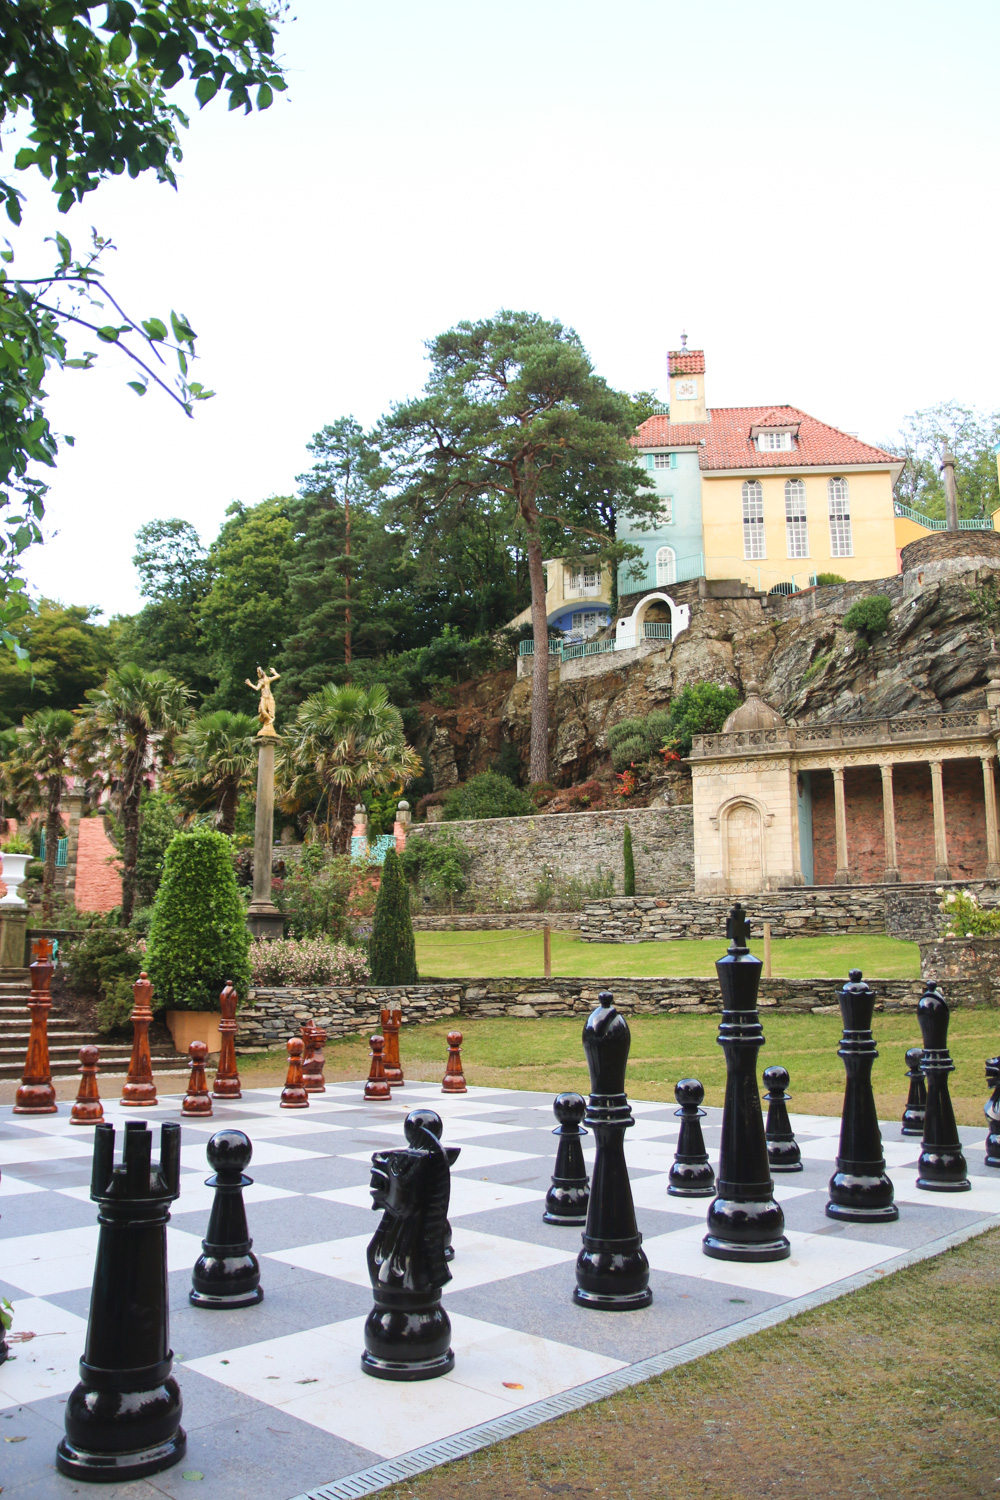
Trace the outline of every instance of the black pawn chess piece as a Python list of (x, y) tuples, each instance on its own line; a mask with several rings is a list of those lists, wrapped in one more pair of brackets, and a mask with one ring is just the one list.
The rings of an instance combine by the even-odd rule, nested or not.
[(382, 1210), (382, 1219), (367, 1249), (367, 1263), (375, 1302), (364, 1326), (365, 1350), (360, 1359), (364, 1373), (385, 1380), (413, 1381), (439, 1377), (454, 1367), (450, 1320), (441, 1303), (441, 1290), (451, 1278), (445, 1251), (451, 1236), (447, 1217), (450, 1193), (450, 1169), (459, 1154), (459, 1147), (441, 1145), (442, 1119), (431, 1109), (419, 1108), (408, 1113), (404, 1125), (408, 1148), (373, 1153), (371, 1175), (372, 1208)]
[(723, 1012), (717, 1040), (724, 1050), (727, 1069), (717, 1193), (709, 1208), (703, 1250), (709, 1257), (744, 1262), (765, 1262), (787, 1258), (792, 1250), (784, 1232), (784, 1213), (774, 1199), (756, 1071), (757, 1054), (765, 1039), (756, 1008), (762, 964), (748, 949), (749, 924), (746, 912), (737, 900), (727, 919), (728, 952), (715, 964), (723, 997)]
[(172, 1122), (161, 1126), (159, 1166), (151, 1166), (152, 1135), (142, 1120), (126, 1122), (121, 1164), (114, 1164), (115, 1128), (109, 1123), (96, 1124), (90, 1197), (100, 1205), (98, 1242), (85, 1351), (79, 1367), (81, 1378), (65, 1405), (65, 1435), (56, 1449), (58, 1471), (74, 1479), (110, 1483), (140, 1478), (163, 1470), (181, 1459), (186, 1449), (180, 1389), (171, 1372), (173, 1356), (169, 1340), (166, 1237), (170, 1203), (179, 1196), (180, 1126)]
[(785, 1067), (773, 1065), (764, 1070), (763, 1081), (768, 1101), (768, 1109), (765, 1131), (770, 1172), (789, 1173), (803, 1171), (801, 1152), (792, 1130), (787, 1111), (789, 1075)]
[(926, 1084), (921, 1067), (922, 1049), (914, 1047), (907, 1050), (905, 1058), (909, 1083), (907, 1100), (902, 1117), (901, 1132), (902, 1136), (922, 1136), (925, 1122), (926, 1094)]
[(956, 1192), (970, 1190), (966, 1161), (962, 1150), (949, 1089), (948, 1074), (955, 1069), (946, 1043), (951, 1010), (940, 988), (932, 981), (928, 981), (918, 1004), (917, 1013), (924, 1044), (921, 1064), (927, 1086), (925, 1120), (916, 1186), (922, 1190)]
[(845, 1065), (846, 1083), (836, 1170), (829, 1182), (830, 1199), (825, 1210), (828, 1217), (853, 1222), (881, 1222), (899, 1219), (893, 1186), (887, 1174), (871, 1079), (873, 1064), (878, 1055), (871, 1027), (876, 993), (863, 981), (861, 970), (854, 970), (838, 995), (844, 1031), (837, 1051)]
[(585, 1117), (595, 1136), (596, 1150), (583, 1246), (577, 1258), (574, 1300), (582, 1306), (606, 1310), (629, 1310), (647, 1306), (652, 1302), (647, 1258), (642, 1250), (624, 1153), (624, 1131), (634, 1123), (624, 1088), (631, 1034), (625, 1019), (614, 1006), (612, 992), (599, 992), (599, 1006), (590, 1014), (583, 1030), (583, 1043), (590, 1073), (591, 1091)]
[(205, 1181), (215, 1192), (207, 1234), (202, 1243), (202, 1252), (194, 1265), (189, 1300), (196, 1306), (215, 1309), (246, 1307), (260, 1302), (264, 1295), (260, 1285), (260, 1269), (248, 1231), (243, 1190), (253, 1182), (244, 1172), (252, 1156), (252, 1144), (244, 1133), (236, 1129), (225, 1129), (213, 1135), (207, 1146), (207, 1156), (214, 1173)]
[(674, 1160), (668, 1175), (667, 1195), (678, 1197), (712, 1197), (715, 1193), (715, 1175), (705, 1148), (701, 1120), (708, 1113), (701, 1107), (704, 1096), (704, 1087), (698, 1079), (681, 1079), (675, 1087), (675, 1098), (679, 1106), (674, 1115), (681, 1120)]
[(545, 1201), (544, 1221), (551, 1224), (564, 1225), (582, 1225), (586, 1223), (589, 1194), (589, 1182), (582, 1149), (582, 1139), (589, 1133), (581, 1126), (587, 1106), (582, 1096), (575, 1092), (558, 1094), (553, 1103), (553, 1109), (558, 1125), (553, 1132), (559, 1139), (554, 1170)]
[(985, 1165), (989, 1167), (1000, 1168), (1000, 1056), (986, 1060), (985, 1067), (986, 1081), (991, 1090), (991, 1097), (984, 1106), (984, 1112), (989, 1123), (989, 1128), (985, 1144), (986, 1149)]

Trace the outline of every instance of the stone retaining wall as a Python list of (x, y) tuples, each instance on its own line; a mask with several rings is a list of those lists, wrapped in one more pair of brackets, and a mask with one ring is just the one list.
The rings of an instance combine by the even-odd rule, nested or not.
[(413, 914), (412, 921), (414, 929), (420, 931), (454, 931), (495, 930), (540, 931), (546, 926), (558, 931), (576, 931), (580, 924), (580, 914), (576, 912), (535, 912), (487, 913), (464, 913), (448, 915)]
[[(595, 943), (628, 943), (713, 937), (720, 938), (725, 931), (726, 916), (733, 903), (733, 896), (616, 897), (585, 903), (580, 922), (580, 938)], [(813, 887), (746, 896), (755, 941), (759, 946), (762, 922), (770, 922), (773, 937), (883, 933), (887, 930), (884, 887)]]
[(958, 985), (975, 996), (975, 1004), (981, 1007), (996, 1007), (1000, 1002), (1000, 938), (980, 938), (966, 939), (935, 939), (919, 942), (922, 979), (941, 983), (943, 987)]

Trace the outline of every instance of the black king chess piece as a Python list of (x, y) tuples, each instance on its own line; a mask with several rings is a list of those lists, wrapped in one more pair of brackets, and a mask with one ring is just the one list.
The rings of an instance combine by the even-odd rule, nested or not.
[(922, 1049), (914, 1047), (906, 1051), (905, 1058), (909, 1083), (907, 1100), (902, 1117), (901, 1130), (902, 1136), (922, 1136), (925, 1119), (926, 1097), (926, 1084), (921, 1067)]
[(991, 1097), (984, 1106), (984, 1112), (989, 1123), (989, 1127), (986, 1142), (985, 1166), (1000, 1168), (1000, 1056), (986, 1060), (985, 1067), (986, 1081), (991, 1090)]
[(366, 1321), (361, 1366), (364, 1373), (386, 1380), (409, 1381), (430, 1379), (454, 1368), (450, 1321), (441, 1303), (441, 1290), (452, 1277), (446, 1262), (446, 1248), (450, 1243), (450, 1228), (447, 1217), (450, 1193), (450, 1168), (459, 1155), (459, 1147), (441, 1145), (442, 1120), (433, 1110), (418, 1107), (408, 1114), (403, 1125), (408, 1148), (373, 1153), (371, 1175), (372, 1208), (383, 1210), (381, 1222), (367, 1249), (367, 1260), (375, 1304)]
[(252, 1156), (252, 1143), (242, 1131), (230, 1128), (214, 1133), (207, 1146), (207, 1156), (214, 1173), (205, 1181), (215, 1192), (206, 1238), (202, 1242), (202, 1251), (193, 1268), (189, 1300), (196, 1306), (213, 1309), (246, 1307), (260, 1302), (264, 1295), (260, 1285), (260, 1267), (248, 1231), (243, 1190), (253, 1182), (244, 1172)]
[(651, 1304), (648, 1260), (641, 1248), (642, 1236), (638, 1230), (624, 1152), (624, 1131), (634, 1123), (625, 1091), (625, 1080), (631, 1033), (624, 1017), (616, 1010), (609, 990), (599, 993), (599, 1006), (590, 1014), (582, 1032), (590, 1076), (591, 1088), (585, 1119), (594, 1132), (596, 1148), (586, 1226), (576, 1268), (575, 1301), (582, 1306), (606, 1310), (631, 1310)]
[(675, 1087), (675, 1099), (680, 1107), (674, 1113), (681, 1121), (673, 1164), (668, 1175), (667, 1195), (678, 1197), (711, 1197), (715, 1195), (715, 1175), (706, 1150), (700, 1121), (707, 1113), (701, 1106), (704, 1096), (704, 1087), (698, 1079), (681, 1079)]
[(844, 1032), (837, 1051), (845, 1065), (846, 1083), (836, 1170), (829, 1182), (829, 1201), (824, 1212), (831, 1218), (861, 1223), (891, 1221), (899, 1218), (892, 1184), (887, 1174), (871, 1079), (873, 1065), (878, 1054), (871, 1028), (876, 993), (863, 981), (861, 970), (854, 969), (838, 995)]
[(924, 1130), (918, 1166), (917, 1187), (924, 1190), (954, 1192), (970, 1190), (966, 1161), (962, 1150), (949, 1089), (948, 1074), (955, 1069), (946, 1043), (951, 1010), (940, 988), (933, 981), (928, 981), (918, 1003), (917, 1013), (924, 1045), (921, 1065), (928, 1086)]
[(80, 1379), (65, 1407), (65, 1436), (57, 1446), (56, 1463), (60, 1472), (80, 1481), (117, 1482), (151, 1475), (176, 1463), (186, 1452), (186, 1436), (180, 1425), (182, 1403), (178, 1383), (171, 1373), (173, 1356), (169, 1341), (166, 1235), (170, 1204), (179, 1196), (180, 1128), (175, 1122), (161, 1125), (159, 1166), (151, 1164), (152, 1135), (142, 1120), (126, 1122), (121, 1164), (114, 1163), (115, 1129), (109, 1122), (96, 1124), (90, 1197), (100, 1205), (98, 1220), (100, 1226), (84, 1356), (79, 1365)]
[(727, 1070), (717, 1194), (708, 1211), (708, 1232), (703, 1240), (703, 1253), (717, 1259), (758, 1262), (786, 1259), (792, 1250), (784, 1234), (784, 1212), (774, 1200), (756, 1070), (757, 1054), (765, 1039), (756, 1008), (762, 964), (748, 949), (749, 924), (746, 912), (737, 900), (727, 919), (726, 935), (731, 939), (726, 955), (715, 963), (723, 998), (723, 1012), (717, 1040), (724, 1050)]
[(589, 1194), (589, 1183), (583, 1154), (582, 1139), (589, 1133), (581, 1126), (587, 1106), (582, 1096), (572, 1092), (559, 1094), (553, 1101), (553, 1111), (559, 1123), (553, 1132), (559, 1139), (551, 1185), (546, 1195), (543, 1221), (558, 1225), (582, 1225), (586, 1223)]
[(772, 1173), (790, 1173), (802, 1171), (801, 1151), (793, 1133), (787, 1111), (787, 1103), (791, 1097), (787, 1092), (790, 1079), (787, 1069), (779, 1065), (773, 1065), (764, 1070), (763, 1079), (768, 1101), (768, 1109), (765, 1131), (769, 1165)]

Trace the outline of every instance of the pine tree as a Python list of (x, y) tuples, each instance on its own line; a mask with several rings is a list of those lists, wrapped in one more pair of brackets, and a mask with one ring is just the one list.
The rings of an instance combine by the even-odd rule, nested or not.
[(408, 892), (399, 857), (393, 848), (386, 853), (374, 914), (372, 932), (369, 944), (369, 963), (372, 983), (378, 985), (412, 984), (417, 982), (415, 943), (410, 914)]
[(623, 895), (628, 896), (635, 896), (636, 892), (635, 885), (635, 871), (632, 844), (632, 836), (628, 824), (624, 825), (623, 848), (624, 873), (623, 888)]

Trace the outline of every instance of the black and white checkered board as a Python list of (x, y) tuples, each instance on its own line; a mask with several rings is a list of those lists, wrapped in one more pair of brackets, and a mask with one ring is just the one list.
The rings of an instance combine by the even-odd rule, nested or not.
[[(189, 1441), (187, 1460), (150, 1480), (103, 1488), (113, 1497), (191, 1496), (190, 1473), (205, 1476), (205, 1500), (284, 1500), (332, 1483), (331, 1495), (368, 1492), (337, 1481), (390, 1459), (518, 1413), (659, 1355), (782, 1306), (791, 1310), (822, 1289), (883, 1267), (1000, 1216), (1000, 1175), (983, 1168), (983, 1130), (962, 1130), (975, 1186), (965, 1194), (928, 1194), (914, 1188), (919, 1141), (901, 1139), (896, 1123), (883, 1126), (887, 1161), (901, 1209), (899, 1222), (883, 1226), (840, 1224), (824, 1217), (825, 1189), (836, 1156), (839, 1120), (793, 1115), (806, 1171), (775, 1180), (794, 1253), (783, 1263), (739, 1266), (706, 1258), (700, 1251), (707, 1202), (668, 1200), (666, 1186), (677, 1130), (672, 1104), (636, 1101), (627, 1149), (638, 1218), (651, 1268), (652, 1307), (616, 1315), (578, 1308), (571, 1300), (580, 1230), (545, 1225), (541, 1216), (555, 1149), (550, 1098), (537, 1094), (474, 1088), (465, 1096), (442, 1096), (439, 1085), (408, 1084), (386, 1104), (365, 1104), (358, 1085), (332, 1085), (304, 1111), (281, 1111), (276, 1090), (248, 1090), (241, 1101), (215, 1104), (214, 1119), (182, 1122), (182, 1191), (168, 1229), (172, 1334)], [(26, 1440), (1, 1447), (4, 1486), (20, 1500), (44, 1500), (76, 1490), (52, 1465), (83, 1346), (97, 1230), (88, 1188), (93, 1129), (71, 1127), (63, 1104), (57, 1117), (0, 1117), (0, 1290), (15, 1306), (14, 1331), (34, 1333), (0, 1369), (0, 1437)], [(455, 1370), (443, 1379), (410, 1385), (374, 1381), (359, 1370), (363, 1321), (371, 1304), (364, 1252), (375, 1226), (368, 1190), (371, 1151), (403, 1143), (402, 1118), (418, 1102), (436, 1108), (445, 1120), (445, 1141), (462, 1147), (452, 1178), (453, 1280), (444, 1294), (454, 1328)], [(266, 1298), (258, 1307), (225, 1313), (192, 1309), (186, 1296), (211, 1204), (204, 1147), (212, 1131), (230, 1123), (245, 1130), (255, 1146), (246, 1201)], [(148, 1120), (179, 1119), (180, 1098), (164, 1096)], [(705, 1126), (710, 1153), (718, 1150), (720, 1111), (710, 1110)], [(107, 1118), (119, 1127), (137, 1113), (106, 1105)]]

